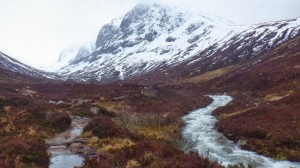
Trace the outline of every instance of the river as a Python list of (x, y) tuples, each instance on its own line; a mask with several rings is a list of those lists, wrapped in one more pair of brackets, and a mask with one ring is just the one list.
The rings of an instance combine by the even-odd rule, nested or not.
[(216, 130), (215, 127), (217, 120), (212, 114), (214, 110), (220, 107), (225, 106), (232, 101), (232, 97), (225, 95), (218, 96), (208, 96), (214, 100), (211, 104), (204, 108), (199, 109), (191, 112), (187, 115), (182, 118), (186, 124), (182, 131), (183, 137), (192, 140), (196, 144), (193, 148), (201, 155), (208, 158), (213, 161), (217, 161), (223, 165), (226, 166), (230, 164), (234, 164), (243, 163), (246, 168), (248, 164), (256, 168), (300, 168), (300, 163), (295, 162), (283, 161), (279, 161), (263, 156), (259, 155), (254, 152), (249, 151), (241, 149), (238, 145), (224, 137), (224, 135)]
[(83, 164), (84, 160), (83, 156), (78, 154), (70, 147), (74, 140), (82, 134), (84, 127), (88, 124), (89, 120), (88, 118), (84, 118), (75, 116), (70, 116), (72, 120), (72, 122), (69, 128), (65, 131), (56, 135), (52, 138), (46, 140), (46, 143), (50, 145), (50, 149), (49, 147), (48, 152), (51, 156), (50, 160), (50, 164), (49, 168), (73, 168), (77, 166), (81, 166)]

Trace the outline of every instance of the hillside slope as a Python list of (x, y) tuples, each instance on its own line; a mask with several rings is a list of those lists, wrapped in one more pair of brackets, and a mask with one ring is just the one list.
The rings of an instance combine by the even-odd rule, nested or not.
[(38, 70), (24, 64), (16, 60), (1, 52), (0, 53), (0, 81), (11, 81), (15, 80), (20, 81), (40, 81), (54, 79), (56, 78), (56, 75)]
[(287, 159), (300, 162), (300, 143), (299, 139), (300, 135), (300, 110), (300, 106), (299, 102), (300, 98), (300, 35), (274, 49), (247, 63), (242, 63), (213, 71), (182, 80), (182, 84), (202, 90), (203, 94), (220, 93), (227, 93), (233, 96), (233, 102), (227, 106), (215, 112), (215, 114), (219, 120), (217, 124), (218, 130), (222, 132), (229, 138), (237, 142), (245, 141), (246, 142), (242, 147), (249, 150), (253, 150), (261, 154), (281, 160)]

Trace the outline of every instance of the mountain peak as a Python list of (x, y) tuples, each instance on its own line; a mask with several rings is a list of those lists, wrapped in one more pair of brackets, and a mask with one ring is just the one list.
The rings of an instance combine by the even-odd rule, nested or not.
[(170, 17), (176, 17), (180, 15), (183, 16), (188, 13), (186, 12), (182, 12), (174, 7), (171, 7), (167, 5), (158, 3), (141, 3), (136, 6), (124, 16), (121, 24), (121, 28), (128, 27), (130, 24), (140, 22), (142, 21), (147, 22), (159, 21), (164, 22), (163, 18)]
[[(74, 62), (60, 70), (61, 74), (70, 74), (79, 76), (87, 80), (94, 77), (98, 80), (105, 80), (126, 79), (170, 66), (175, 65), (187, 60), (200, 59), (212, 56), (230, 50), (230, 52), (221, 55), (227, 55), (232, 52), (233, 47), (239, 57), (230, 59), (224, 58), (222, 63), (215, 65), (217, 66), (233, 60), (241, 60), (261, 52), (269, 49), (274, 42), (275, 46), (297, 33), (297, 29), (295, 29), (298, 25), (291, 22), (282, 23), (280, 22), (275, 24), (250, 27), (251, 26), (242, 26), (234, 24), (220, 17), (203, 13), (194, 12), (181, 8), (158, 3), (140, 3), (122, 17), (111, 22), (103, 26), (100, 31), (96, 43), (96, 49), (89, 55)], [(254, 51), (249, 51), (245, 49), (248, 44)], [(274, 34), (271, 30), (276, 30), (281, 33)], [(216, 64), (213, 61), (208, 69)], [(198, 53), (201, 53), (198, 58), (196, 58)]]
[[(122, 18), (114, 20), (109, 24), (103, 26), (99, 33), (98, 38), (96, 44), (96, 48), (107, 48), (111, 43), (113, 38), (120, 38), (124, 39), (129, 37), (134, 38), (129, 41), (125, 41), (121, 44), (118, 45), (124, 48), (133, 46), (134, 44), (138, 44), (145, 40), (149, 42), (153, 41), (157, 37), (161, 34), (166, 32), (168, 33), (174, 31), (178, 27), (184, 24), (187, 20), (191, 18), (189, 14), (168, 6), (156, 3), (141, 3), (136, 6), (131, 10)], [(112, 52), (110, 51), (118, 49), (110, 47), (107, 51)]]
[(159, 7), (164, 8), (168, 8), (172, 5), (168, 5), (162, 2), (154, 1), (156, 2), (152, 1), (153, 2), (143, 1), (145, 2), (141, 2), (134, 7), (133, 10), (139, 8), (154, 8), (152, 7), (156, 8)]

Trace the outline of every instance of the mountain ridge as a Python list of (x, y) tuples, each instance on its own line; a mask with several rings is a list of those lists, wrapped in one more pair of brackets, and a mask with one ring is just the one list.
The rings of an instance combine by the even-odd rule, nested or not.
[(33, 80), (38, 81), (43, 80), (41, 81), (50, 80), (54, 80), (58, 79), (58, 76), (54, 75), (56, 74), (46, 72), (36, 69), (24, 64), (13, 58), (1, 52), (0, 53), (0, 67), (1, 79), (5, 81), (6, 80), (15, 80), (15, 79), (23, 81), (28, 81)]
[[(115, 19), (101, 28), (96, 43), (96, 50), (92, 52), (89, 56), (83, 57), (63, 68), (58, 71), (59, 74), (73, 80), (109, 82), (119, 80), (125, 80), (141, 76), (150, 72), (167, 70), (168, 68), (181, 63), (191, 64), (200, 60), (212, 57), (216, 59), (222, 54), (232, 52), (228, 57), (236, 63), (243, 59), (238, 58), (239, 53), (249, 59), (271, 49), (299, 34), (300, 26), (299, 20), (296, 19), (287, 21), (271, 22), (249, 26), (243, 26), (223, 21), (218, 18), (208, 18), (204, 16), (192, 14), (181, 9), (154, 4), (152, 5), (138, 5), (121, 18)], [(257, 51), (246, 51), (252, 47)], [(210, 61), (206, 64), (212, 64), (215, 62)], [(234, 52), (233, 47), (238, 50)], [(273, 41), (274, 43), (270, 43), (267, 41)], [(216, 69), (214, 68), (205, 68), (208, 69)], [(228, 58), (225, 57), (220, 60)], [(206, 71), (201, 69), (202, 72)]]

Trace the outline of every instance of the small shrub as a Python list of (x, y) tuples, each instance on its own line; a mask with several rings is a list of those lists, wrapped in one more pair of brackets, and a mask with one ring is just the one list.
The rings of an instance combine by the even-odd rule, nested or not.
[(117, 125), (112, 121), (110, 117), (101, 115), (103, 116), (94, 118), (85, 128), (84, 131), (86, 132), (91, 131), (93, 135), (94, 135), (101, 139), (111, 137), (124, 137), (128, 135), (130, 135), (129, 131), (122, 128)]
[(35, 165), (38, 167), (48, 167), (49, 162), (49, 158), (47, 152), (46, 153), (47, 147), (43, 140), (27, 139), (25, 139), (17, 137), (6, 137), (0, 139), (0, 166), (7, 167), (16, 167), (16, 165), (15, 161), (18, 160), (18, 162), (22, 162), (21, 165)]
[(126, 168), (137, 168), (141, 166), (139, 162), (135, 160), (132, 160), (128, 161), (128, 162), (126, 166)]

